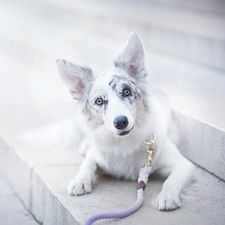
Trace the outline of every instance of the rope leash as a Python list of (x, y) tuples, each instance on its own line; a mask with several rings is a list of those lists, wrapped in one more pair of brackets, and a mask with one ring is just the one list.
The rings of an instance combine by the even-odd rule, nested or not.
[(91, 225), (95, 222), (99, 220), (106, 219), (121, 219), (130, 215), (137, 211), (142, 205), (143, 203), (143, 193), (147, 185), (148, 178), (151, 172), (152, 166), (152, 161), (154, 152), (157, 150), (156, 137), (154, 133), (152, 133), (153, 137), (153, 140), (148, 141), (144, 142), (148, 147), (147, 151), (148, 153), (148, 159), (146, 164), (145, 167), (141, 168), (139, 175), (137, 189), (137, 199), (135, 203), (133, 205), (126, 209), (122, 211), (118, 212), (112, 212), (97, 214), (89, 218), (85, 223), (85, 225)]

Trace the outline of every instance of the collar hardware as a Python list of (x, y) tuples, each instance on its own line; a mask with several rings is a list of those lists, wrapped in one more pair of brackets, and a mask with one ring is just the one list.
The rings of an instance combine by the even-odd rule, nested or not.
[(148, 167), (152, 167), (153, 154), (156, 152), (158, 147), (156, 143), (156, 136), (153, 132), (152, 134), (153, 138), (154, 139), (150, 140), (144, 142), (148, 147), (146, 151), (148, 152), (148, 157), (146, 165), (145, 163), (145, 168)]

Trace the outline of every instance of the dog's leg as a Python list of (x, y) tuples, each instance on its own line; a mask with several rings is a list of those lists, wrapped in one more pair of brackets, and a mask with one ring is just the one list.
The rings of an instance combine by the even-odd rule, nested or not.
[(82, 163), (80, 168), (79, 172), (75, 178), (71, 181), (70, 182), (67, 188), (69, 195), (74, 195), (76, 196), (81, 195), (86, 193), (90, 193), (92, 190), (92, 184), (94, 180), (95, 174), (97, 167), (96, 163), (92, 156), (89, 154), (87, 154), (86, 157)]
[(80, 144), (78, 150), (79, 148), (79, 153), (83, 155), (85, 155), (88, 150), (90, 147), (89, 141), (86, 140), (88, 139), (84, 138), (83, 139)]
[(193, 176), (194, 165), (181, 155), (176, 146), (172, 144), (170, 140), (165, 140), (161, 154), (160, 161), (159, 160), (160, 165), (164, 167), (164, 171), (170, 174), (164, 183), (162, 189), (160, 193), (156, 198), (154, 204), (155, 207), (160, 210), (172, 210), (177, 208), (181, 206), (180, 195), (183, 188), (192, 180)]

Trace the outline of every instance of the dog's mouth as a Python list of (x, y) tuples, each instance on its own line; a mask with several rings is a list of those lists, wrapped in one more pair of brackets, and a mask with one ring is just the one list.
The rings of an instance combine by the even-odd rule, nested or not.
[(119, 134), (120, 136), (124, 136), (130, 133), (131, 130), (127, 131), (124, 131)]
[(133, 130), (134, 126), (129, 130), (125, 131), (120, 132), (122, 133), (117, 134), (110, 131), (113, 135), (122, 136), (124, 136), (128, 134)]

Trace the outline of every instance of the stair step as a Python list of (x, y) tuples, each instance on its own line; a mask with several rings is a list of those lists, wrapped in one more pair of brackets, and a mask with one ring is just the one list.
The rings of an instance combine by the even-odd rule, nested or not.
[[(182, 0), (149, 0), (152, 2), (156, 4), (156, 3), (162, 6), (164, 6), (162, 5), (169, 7), (167, 6), (175, 7), (173, 6), (180, 7), (181, 7), (187, 10), (196, 10), (199, 14), (202, 10), (203, 12), (205, 11), (208, 13), (217, 13), (215, 14), (221, 13), (223, 16), (225, 12), (225, 2), (220, 0), (188, 0), (190, 1)], [(146, 0), (146, 1), (150, 2), (147, 0)]]
[[(37, 168), (34, 173), (31, 183), (33, 190), (32, 200), (33, 204), (31, 209), (34, 214), (39, 216), (39, 221), (45, 221), (47, 225), (67, 223), (68, 224), (76, 224), (74, 220), (79, 224), (84, 224), (85, 220), (94, 214), (104, 212), (120, 211), (128, 207), (136, 201), (136, 182), (120, 181), (108, 177), (99, 178), (98, 182), (94, 187), (93, 193), (87, 195), (76, 197), (68, 196), (65, 190), (65, 187), (70, 179), (78, 172), (79, 167), (74, 166), (58, 168), (57, 167), (45, 168)], [(180, 220), (185, 225), (193, 224), (195, 223), (200, 225), (223, 224), (225, 217), (224, 207), (225, 193), (225, 184), (216, 178), (197, 168), (197, 178), (200, 183), (200, 189), (193, 193), (193, 198), (188, 200), (184, 200), (181, 209), (165, 213), (153, 209), (151, 202), (161, 189), (162, 180), (156, 178), (150, 179), (144, 194), (144, 203), (141, 209), (133, 215), (126, 218), (120, 221), (115, 221), (115, 223), (124, 224), (149, 224), (149, 220), (154, 224), (164, 225), (165, 223), (170, 224), (180, 224)], [(38, 190), (47, 190), (51, 193), (47, 196)], [(57, 217), (56, 223), (51, 222)], [(44, 204), (48, 207), (41, 208)], [(59, 180), (59, 175), (62, 179)], [(106, 221), (104, 224), (108, 224)]]
[[(66, 187), (68, 183), (78, 171), (82, 159), (77, 151), (71, 150), (64, 150), (36, 149), (28, 148), (27, 150), (23, 147), (14, 151), (1, 140), (0, 145), (0, 168), (24, 202), (26, 206), (40, 223), (51, 225), (71, 224), (83, 224), (86, 219), (94, 214), (107, 211), (118, 211), (126, 208), (132, 204), (136, 199), (136, 182), (117, 180), (109, 177), (99, 176), (95, 182), (93, 192), (84, 196), (74, 197), (68, 195), (66, 191)], [(149, 224), (149, 217), (152, 223), (163, 224), (180, 224), (180, 221), (187, 225), (195, 223), (201, 225), (222, 224), (225, 218), (225, 208), (224, 204), (225, 198), (225, 183), (219, 179), (209, 174), (200, 168), (196, 168), (196, 177), (198, 186), (193, 188), (191, 194), (184, 200), (182, 208), (165, 214), (152, 208), (151, 201), (160, 191), (163, 179), (156, 176), (152, 176), (146, 189), (144, 195), (144, 203), (141, 209), (133, 215), (126, 218), (115, 223), (128, 224)], [(15, 170), (17, 173), (15, 177)]]
[[(5, 11), (3, 6), (1, 14), (3, 20), (7, 18), (13, 23), (3, 25), (6, 34), (11, 35), (9, 40), (13, 41), (15, 36), (19, 38), (21, 34), (23, 38), (21, 45), (25, 47), (25, 40), (29, 39), (28, 43), (34, 48), (42, 48), (47, 43), (51, 46), (60, 40), (62, 45), (70, 37), (74, 37), (83, 36), (83, 40), (89, 37), (85, 35), (85, 31), (91, 32), (91, 36), (96, 33), (114, 38), (115, 42), (119, 38), (127, 36), (131, 31), (136, 30), (146, 43), (146, 48), (151, 52), (162, 52), (173, 56), (185, 58), (218, 69), (225, 70), (225, 28), (225, 14), (198, 13), (175, 8), (158, 7), (157, 2), (153, 1), (149, 3), (145, 1), (134, 1), (128, 6), (128, 1), (113, 1), (113, 4), (105, 1), (97, 0), (94, 4), (90, 1), (84, 1), (77, 4), (73, 4), (69, 1), (59, 2), (53, 4), (50, 1), (26, 2), (25, 6), (14, 2), (13, 5), (8, 4)], [(7, 7), (13, 7), (16, 17), (14, 18), (11, 14), (7, 14)], [(31, 29), (32, 25), (34, 29), (24, 37), (24, 32)], [(19, 20), (21, 27), (15, 27), (15, 20)], [(208, 0), (206, 4), (209, 9), (211, 4)], [(48, 35), (40, 36), (40, 32)], [(75, 41), (69, 44), (75, 46)], [(34, 43), (32, 39), (38, 39)], [(29, 20), (25, 19), (29, 16)], [(86, 48), (84, 44), (83, 48)]]
[(0, 188), (1, 192), (0, 197), (0, 206), (1, 204), (0, 212), (1, 224), (7, 225), (14, 224), (23, 225), (37, 225), (40, 224), (36, 222), (32, 216), (32, 214), (26, 209), (25, 209), (20, 200), (9, 184), (7, 182), (2, 176), (0, 173)]
[(150, 80), (164, 92), (168, 95), (174, 112), (174, 119), (178, 125), (179, 140), (180, 140), (179, 148), (184, 155), (191, 160), (208, 171), (225, 180), (225, 160), (222, 156), (224, 151), (225, 141), (225, 122), (224, 118), (225, 106), (225, 78), (224, 73), (208, 69), (201, 66), (186, 62), (185, 60), (177, 60), (166, 58), (165, 56), (155, 55), (148, 55), (149, 61)]

